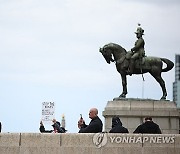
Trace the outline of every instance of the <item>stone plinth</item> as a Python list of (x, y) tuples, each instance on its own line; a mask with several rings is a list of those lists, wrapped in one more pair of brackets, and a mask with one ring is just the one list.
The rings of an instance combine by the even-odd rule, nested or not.
[(167, 134), (179, 134), (179, 111), (174, 101), (162, 101), (147, 99), (123, 99), (121, 100), (108, 101), (104, 111), (103, 110), (103, 115), (105, 118), (105, 131), (107, 131), (108, 132), (111, 128), (112, 122), (112, 117), (116, 115), (117, 116), (119, 116), (123, 124), (129, 131), (131, 133), (135, 130), (137, 126), (143, 122), (145, 117), (150, 115), (153, 119), (153, 121), (157, 123), (160, 127), (162, 131), (162, 133)]

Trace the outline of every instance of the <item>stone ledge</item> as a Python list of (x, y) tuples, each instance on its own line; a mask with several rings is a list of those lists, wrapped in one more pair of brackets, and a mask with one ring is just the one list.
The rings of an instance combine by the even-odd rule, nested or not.
[(136, 99), (130, 100), (132, 99), (126, 99), (128, 100), (124, 100), (108, 101), (108, 102), (105, 108), (105, 112), (107, 110), (131, 110), (129, 111), (138, 110), (147, 110), (154, 111), (159, 110), (157, 111), (162, 110), (173, 110), (171, 111), (177, 110), (177, 106), (176, 106), (175, 102), (169, 101), (161, 101), (145, 99), (141, 100)]
[(3, 146), (6, 147), (7, 145), (8, 142), (8, 147), (18, 147), (20, 144), (20, 133), (0, 133), (0, 146), (3, 147)]
[(132, 111), (116, 110), (105, 110), (107, 111), (103, 111), (102, 115), (105, 117), (116, 115), (123, 117), (123, 116), (128, 117), (132, 116), (137, 117), (142, 116), (146, 117), (147, 116), (155, 117), (153, 116), (158, 117), (177, 117), (179, 116), (179, 112), (173, 111), (175, 112), (171, 111), (162, 111), (164, 110), (158, 111), (148, 111), (150, 110), (146, 111), (147, 110), (143, 111), (140, 110), (138, 111), (139, 110), (135, 111), (136, 110)]
[(23, 153), (31, 154), (40, 154), (45, 153), (52, 154), (56, 153), (61, 154), (85, 154), (83, 153), (90, 154), (100, 154), (119, 153), (138, 154), (153, 153), (153, 151), (158, 151), (158, 154), (163, 154), (171, 152), (171, 154), (179, 154), (180, 150), (180, 134), (161, 134), (157, 135), (153, 134), (119, 134), (107, 133), (95, 134), (91, 133), (81, 134), (76, 133), (58, 134), (51, 134), (29, 133), (0, 133), (0, 154), (25, 154)]
[(38, 144), (38, 147), (45, 147), (43, 146), (50, 147), (59, 147), (60, 145), (60, 134), (42, 133), (44, 134), (38, 133), (21, 133), (20, 135), (21, 141), (20, 143), (21, 147), (37, 147)]

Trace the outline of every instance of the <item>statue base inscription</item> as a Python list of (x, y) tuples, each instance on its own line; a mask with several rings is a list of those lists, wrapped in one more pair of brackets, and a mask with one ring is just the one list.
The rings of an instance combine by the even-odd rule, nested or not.
[(179, 134), (179, 111), (174, 101), (163, 101), (148, 99), (115, 99), (112, 101), (108, 101), (108, 102), (103, 112), (103, 116), (105, 117), (105, 131), (109, 132), (111, 128), (112, 122), (112, 117), (115, 116), (119, 116), (122, 122), (124, 127), (126, 127), (129, 131), (131, 134), (135, 130), (137, 126), (143, 123), (145, 117), (150, 116), (154, 119), (152, 120), (157, 123), (160, 127), (163, 134)]

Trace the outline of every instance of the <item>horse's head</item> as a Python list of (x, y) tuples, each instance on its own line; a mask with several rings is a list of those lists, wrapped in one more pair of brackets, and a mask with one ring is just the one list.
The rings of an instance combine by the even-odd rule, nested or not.
[(109, 43), (108, 45), (104, 45), (104, 47), (99, 49), (99, 50), (102, 54), (108, 64), (110, 64), (110, 62), (114, 62), (114, 60), (112, 58), (112, 50), (110, 45), (109, 47)]

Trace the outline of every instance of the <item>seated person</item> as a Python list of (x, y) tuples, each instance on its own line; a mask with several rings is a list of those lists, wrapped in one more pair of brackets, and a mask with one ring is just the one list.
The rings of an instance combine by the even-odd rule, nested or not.
[(92, 108), (91, 110), (90, 108), (89, 114), (89, 118), (92, 119), (90, 123), (88, 124), (90, 125), (86, 125), (85, 122), (81, 116), (80, 120), (78, 122), (78, 128), (80, 129), (79, 132), (80, 133), (95, 133), (102, 132), (102, 129), (103, 125), (101, 120), (98, 116), (98, 110), (96, 108)]
[(53, 123), (52, 128), (53, 126), (53, 130), (45, 130), (45, 128), (41, 120), (40, 124), (40, 128), (39, 129), (41, 133), (65, 133), (66, 132), (65, 128), (61, 127), (60, 126), (60, 122), (56, 121), (56, 119), (53, 119), (52, 121)]
[(120, 119), (118, 119), (120, 118), (116, 116), (112, 118), (112, 129), (108, 132), (111, 133), (129, 133), (128, 129), (122, 126), (122, 123)]
[(160, 131), (159, 125), (158, 125), (152, 121), (152, 117), (146, 117), (145, 120), (145, 122), (137, 127), (135, 131), (132, 133), (136, 133), (149, 134), (161, 134), (161, 129)]

